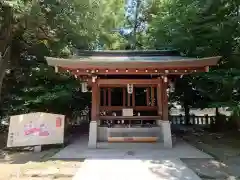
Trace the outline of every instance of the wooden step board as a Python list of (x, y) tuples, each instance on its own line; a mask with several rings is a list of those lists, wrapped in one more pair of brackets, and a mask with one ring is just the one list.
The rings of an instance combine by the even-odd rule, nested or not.
[(156, 142), (158, 141), (158, 137), (108, 137), (108, 142)]

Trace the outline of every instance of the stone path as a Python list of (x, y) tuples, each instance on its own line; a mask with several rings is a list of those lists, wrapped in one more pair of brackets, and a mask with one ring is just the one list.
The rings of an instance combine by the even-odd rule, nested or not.
[(142, 180), (201, 180), (197, 175), (193, 173), (193, 171), (186, 167), (181, 161), (176, 159), (159, 160), (151, 161), (153, 160), (125, 159), (113, 159), (109, 160), (99, 159), (89, 159), (84, 162), (79, 170), (74, 177), (73, 180), (98, 180), (102, 179), (107, 180), (131, 180), (135, 179)]
[(200, 132), (194, 132), (183, 134), (183, 138), (196, 147), (203, 150), (203, 151), (211, 154), (217, 160), (205, 159), (183, 159), (184, 163), (185, 163), (198, 174), (203, 177), (205, 176), (215, 180), (230, 179), (228, 178), (240, 180), (240, 153), (239, 148), (240, 148), (238, 135), (233, 136), (226, 133), (210, 133), (206, 131), (202, 131)]
[[(183, 158), (212, 158), (211, 156), (197, 149), (185, 142), (180, 140), (176, 143), (172, 149), (163, 148), (162, 144), (155, 143), (150, 146), (149, 143), (121, 143), (112, 143), (108, 145), (108, 148), (96, 149), (88, 149), (87, 145), (88, 139), (87, 135), (82, 137), (63, 149), (52, 157), (52, 159), (84, 159), (88, 158), (93, 159), (119, 159), (128, 158), (134, 159), (136, 158), (149, 160), (153, 159), (172, 158), (178, 159)], [(129, 151), (133, 152), (135, 156), (128, 156)]]
[(180, 159), (189, 167), (200, 177), (204, 180), (206, 179), (219, 180), (228, 180), (231, 175), (229, 167), (222, 163), (213, 159)]
[(162, 144), (146, 144), (142, 143), (134, 144), (132, 143), (112, 144), (108, 146), (101, 146), (103, 149), (87, 149), (87, 137), (81, 136), (82, 137), (72, 144), (63, 149), (52, 157), (52, 160), (57, 159), (65, 160), (70, 159), (86, 159), (81, 166), (72, 180), (86, 180), (90, 179), (97, 180), (103, 179), (108, 180), (126, 180), (130, 179), (159, 180), (200, 180), (200, 178), (179, 159), (182, 158), (212, 158), (212, 157), (191, 146), (183, 141), (179, 141), (172, 149), (167, 149), (162, 146)]

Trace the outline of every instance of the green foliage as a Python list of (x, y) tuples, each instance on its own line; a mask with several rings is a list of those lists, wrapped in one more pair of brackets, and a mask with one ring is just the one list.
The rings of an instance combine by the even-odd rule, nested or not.
[(117, 30), (118, 29), (124, 26), (124, 22), (125, 12), (124, 8), (125, 2), (124, 0), (102, 0), (100, 4), (100, 8), (101, 12), (98, 17), (99, 27), (99, 33), (97, 36), (97, 42), (99, 46), (103, 49), (108, 50), (115, 50), (124, 49), (126, 43), (127, 43), (126, 39), (116, 32)]
[(189, 76), (177, 81), (175, 93), (172, 94), (173, 100), (176, 100), (182, 104), (186, 103), (190, 106), (207, 107), (207, 106), (220, 107), (224, 106), (231, 107), (238, 107), (239, 95), (239, 83), (238, 78), (240, 74), (238, 68), (240, 69), (239, 56), (233, 55), (239, 53), (240, 21), (239, 12), (240, 6), (240, 2), (236, 0), (229, 1), (225, 0), (204, 1), (192, 0), (162, 1), (155, 1), (155, 7), (150, 15), (151, 19), (149, 23), (148, 36), (153, 40), (149, 47), (156, 48), (171, 47), (177, 49), (185, 55), (203, 57), (221, 55), (222, 57), (219, 67), (214, 67), (215, 71), (205, 74)]
[[(196, 74), (177, 79), (175, 92), (171, 94), (171, 101), (178, 102), (186, 107), (229, 107), (239, 116), (239, 89), (240, 65), (239, 61), (240, 47), (240, 0), (234, 0), (149, 0), (127, 0), (45, 0), (1, 0), (0, 5), (0, 27), (1, 37), (6, 24), (12, 30), (8, 40), (4, 40), (0, 46), (5, 48), (6, 42), (11, 41), (11, 54), (9, 72), (4, 80), (2, 109), (4, 114), (13, 114), (32, 111), (48, 111), (69, 113), (75, 109), (84, 109), (89, 102), (89, 93), (83, 94), (78, 92), (79, 82), (69, 75), (54, 73), (52, 68), (43, 65), (45, 56), (67, 57), (72, 55), (76, 49), (90, 50), (99, 48), (104, 49), (124, 49), (130, 44), (132, 49), (177, 49), (184, 55), (197, 57), (214, 56), (218, 55), (222, 56), (221, 62), (207, 74)], [(127, 36), (122, 36), (114, 31), (124, 27), (133, 31)], [(10, 7), (12, 13), (11, 24), (5, 23)]]
[(156, 2), (156, 7), (158, 7), (158, 11), (155, 11), (152, 15), (152, 19), (150, 23), (149, 32), (154, 37), (155, 41), (153, 45), (155, 47), (172, 47), (181, 50), (184, 54), (198, 56), (208, 56), (220, 54), (228, 57), (237, 48), (236, 44), (238, 40), (239, 34), (239, 1), (235, 0), (231, 1), (222, 1), (218, 0), (210, 1), (185, 0), (169, 1), (160, 1), (160, 0)]
[(82, 94), (80, 91), (80, 82), (68, 73), (63, 74), (59, 73), (55, 73), (53, 69), (43, 65), (35, 67), (27, 68), (20, 68), (16, 69), (11, 73), (7, 74), (6, 81), (4, 84), (5, 95), (3, 100), (4, 106), (2, 107), (3, 115), (7, 115), (23, 113), (35, 111), (40, 111), (58, 113), (62, 113), (70, 116), (72, 112), (81, 110), (87, 107), (90, 102), (90, 98), (89, 93)]
[[(80, 1), (74, 0), (65, 0), (61, 1), (55, 0), (30, 1), (25, 0), (0, 1), (0, 24), (2, 24), (7, 16), (1, 16), (7, 13), (6, 8), (11, 8), (12, 16), (8, 18), (12, 19), (10, 26), (11, 27), (12, 35), (8, 41), (11, 41), (11, 54), (10, 65), (7, 70), (7, 75), (4, 80), (2, 90), (2, 115), (8, 115), (33, 111), (39, 111), (56, 112), (66, 114), (71, 114), (71, 112), (83, 109), (90, 103), (88, 93), (83, 94), (75, 89), (79, 89), (80, 82), (65, 74), (55, 74), (51, 67), (44, 65), (44, 56), (48, 55), (55, 56), (66, 57), (73, 54), (74, 48), (87, 49), (93, 49), (95, 46), (96, 37), (99, 33), (100, 25), (99, 19), (100, 9), (100, 1), (94, 1), (84, 0)], [(5, 31), (5, 27), (0, 26), (1, 37)]]
[(207, 97), (207, 102), (208, 106), (213, 107), (228, 107), (235, 112), (236, 112), (239, 107), (240, 91), (240, 70), (238, 69), (229, 69), (228, 71), (224, 70), (217, 70), (207, 73), (201, 74), (192, 78), (193, 84), (198, 90), (206, 99)]

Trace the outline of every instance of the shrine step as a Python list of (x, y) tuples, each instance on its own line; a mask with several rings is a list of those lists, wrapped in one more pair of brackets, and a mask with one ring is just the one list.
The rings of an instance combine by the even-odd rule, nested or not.
[(108, 137), (108, 142), (111, 143), (121, 142), (136, 143), (154, 143), (158, 141), (159, 139), (159, 137), (148, 137), (150, 136), (144, 137), (136, 137), (132, 136), (134, 137)]
[(164, 146), (163, 142), (144, 143), (138, 142), (139, 143), (131, 142), (98, 142), (97, 144), (97, 148), (100, 149), (137, 149), (135, 150), (142, 149), (160, 149), (164, 148)]

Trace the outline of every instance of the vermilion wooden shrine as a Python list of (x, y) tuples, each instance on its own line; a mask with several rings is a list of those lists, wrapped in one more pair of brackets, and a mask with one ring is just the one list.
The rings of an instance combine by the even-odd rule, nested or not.
[[(158, 141), (163, 142), (165, 147), (172, 147), (171, 127), (168, 118), (168, 91), (170, 80), (176, 76), (180, 76), (186, 74), (198, 72), (207, 72), (210, 66), (216, 65), (220, 57), (192, 58), (180, 56), (176, 51), (158, 51), (154, 50), (152, 51), (85, 51), (81, 52), (79, 57), (74, 57), (67, 59), (48, 57), (46, 58), (49, 65), (54, 67), (59, 70), (65, 70), (72, 73), (91, 88), (92, 94), (91, 120), (89, 134), (89, 147), (96, 148), (99, 141), (100, 142), (154, 142)], [(114, 104), (112, 98), (118, 98), (120, 103)], [(145, 102), (141, 104), (137, 102), (144, 96)], [(114, 93), (114, 89), (118, 89), (118, 94)]]

